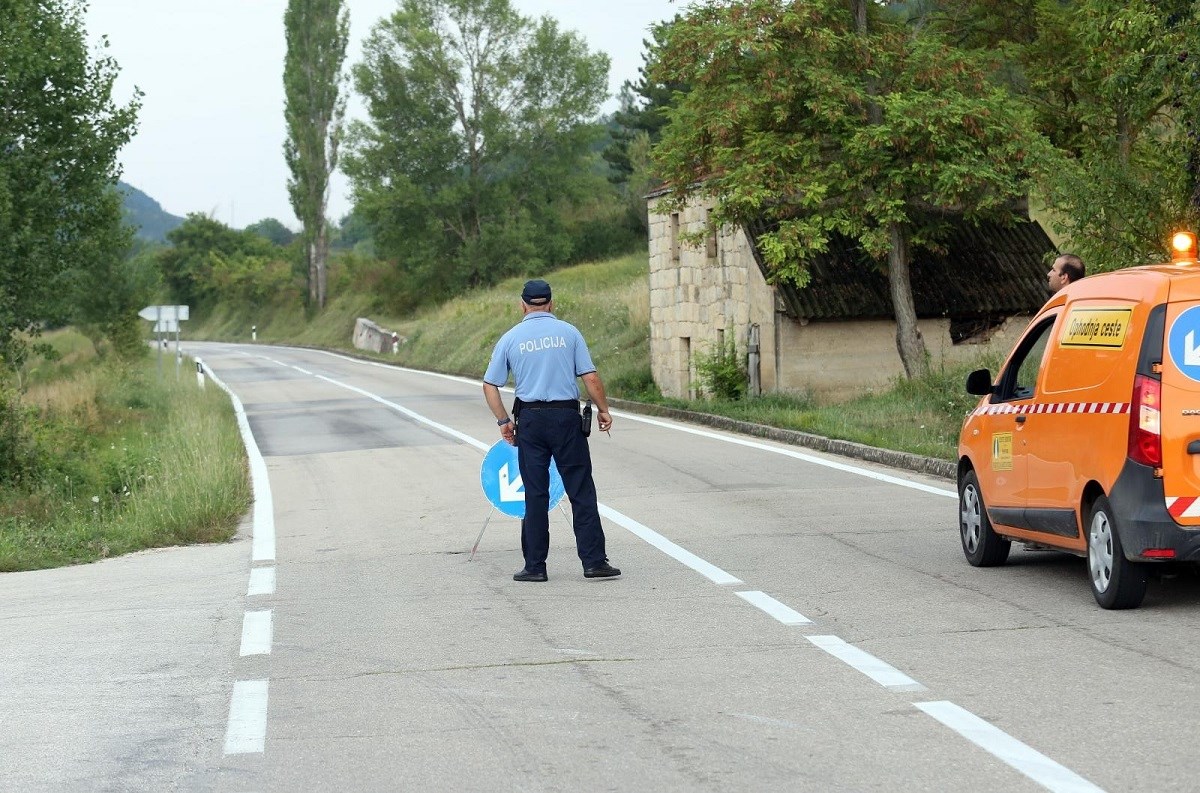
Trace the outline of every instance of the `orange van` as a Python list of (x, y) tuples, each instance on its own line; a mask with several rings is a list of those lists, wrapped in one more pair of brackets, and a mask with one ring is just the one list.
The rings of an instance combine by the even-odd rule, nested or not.
[(1137, 608), (1144, 597), (1150, 567), (1156, 563), (1200, 560), (1200, 264), (1196, 259), (1194, 235), (1176, 263), (1135, 268), (1087, 277), (1067, 286), (1048, 301), (1015, 346), (994, 381), (988, 369), (975, 371), (967, 379), (967, 391), (983, 398), (964, 422), (958, 449), (959, 530), (964, 554), (972, 566), (1002, 565), (1014, 540), (1036, 549), (1055, 549), (1087, 557), (1093, 596), (1103, 608)]

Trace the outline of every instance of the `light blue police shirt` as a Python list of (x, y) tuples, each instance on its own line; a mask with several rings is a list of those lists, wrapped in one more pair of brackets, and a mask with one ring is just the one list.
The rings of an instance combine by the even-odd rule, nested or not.
[(483, 380), (499, 388), (506, 385), (510, 371), (516, 384), (515, 395), (523, 401), (547, 401), (579, 399), (576, 377), (596, 371), (583, 336), (573, 325), (558, 319), (548, 312), (540, 311), (526, 314), (518, 324), (505, 333), (497, 343)]

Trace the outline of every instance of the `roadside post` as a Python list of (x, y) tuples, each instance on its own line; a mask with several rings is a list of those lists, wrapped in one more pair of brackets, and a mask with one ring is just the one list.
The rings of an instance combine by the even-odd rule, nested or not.
[(252, 341), (256, 343), (257, 337), (257, 328), (256, 324), (252, 326)]
[(198, 385), (201, 389), (205, 389), (205, 378), (202, 361), (199, 357), (195, 358), (196, 374)]

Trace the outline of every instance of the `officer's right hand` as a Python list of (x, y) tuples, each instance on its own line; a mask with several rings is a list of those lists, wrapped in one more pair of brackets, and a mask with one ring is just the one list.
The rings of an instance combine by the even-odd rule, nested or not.
[(504, 440), (511, 445), (515, 445), (515, 430), (513, 422), (509, 422), (500, 427), (500, 432)]
[(597, 417), (599, 430), (607, 432), (611, 428), (613, 421), (611, 414), (606, 411), (599, 411)]

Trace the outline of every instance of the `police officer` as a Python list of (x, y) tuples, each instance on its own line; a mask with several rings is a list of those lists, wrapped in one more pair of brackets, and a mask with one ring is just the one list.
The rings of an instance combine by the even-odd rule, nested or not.
[[(572, 505), (577, 551), (587, 578), (618, 577), (622, 572), (607, 562), (604, 533), (600, 522), (588, 442), (582, 427), (576, 378), (582, 377), (588, 394), (598, 409), (598, 429), (606, 432), (612, 424), (604, 389), (581, 333), (572, 325), (554, 317), (551, 287), (544, 279), (525, 282), (521, 297), (522, 320), (499, 339), (484, 377), (483, 393), (506, 442), (517, 445), (519, 467), (525, 491), (525, 517), (522, 523), (522, 548), (526, 565), (512, 577), (517, 581), (546, 582), (546, 563), (549, 547), (549, 488), (551, 459), (555, 462)], [(516, 399), (513, 411), (519, 425), (519, 433), (506, 411), (498, 388), (506, 384), (511, 371), (514, 379)]]

